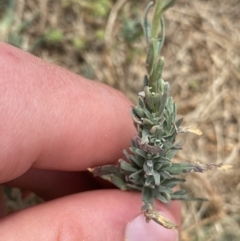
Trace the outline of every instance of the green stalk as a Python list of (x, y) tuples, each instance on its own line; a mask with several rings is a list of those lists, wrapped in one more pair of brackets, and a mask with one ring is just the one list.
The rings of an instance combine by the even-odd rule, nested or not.
[[(144, 16), (143, 29), (148, 45), (146, 62), (147, 74), (144, 78), (144, 90), (139, 93), (137, 105), (133, 107), (131, 113), (133, 122), (138, 132), (131, 142), (130, 152), (123, 150), (126, 160), (120, 159), (119, 164), (102, 166), (88, 169), (96, 176), (99, 176), (111, 182), (122, 190), (138, 191), (142, 192), (142, 200), (143, 204), (142, 209), (148, 223), (151, 219), (170, 230), (178, 227), (162, 216), (158, 211), (154, 209), (154, 200), (158, 200), (166, 204), (173, 200), (204, 200), (190, 197), (187, 190), (182, 190), (174, 191), (177, 185), (185, 181), (180, 175), (192, 172), (202, 172), (212, 169), (224, 168), (220, 165), (210, 164), (206, 165), (186, 163), (176, 163), (171, 161), (181, 148), (181, 142), (176, 143), (177, 135), (181, 133), (186, 133), (191, 132), (201, 136), (201, 131), (195, 128), (189, 127), (181, 127), (183, 119), (177, 119), (177, 107), (173, 100), (169, 95), (169, 83), (162, 80), (162, 72), (164, 64), (164, 59), (160, 55), (164, 40), (165, 32), (163, 17), (164, 11), (173, 5), (176, 0), (156, 0), (155, 4), (152, 2), (148, 3)], [(147, 16), (150, 9), (155, 5), (155, 9), (152, 21), (149, 22)]]
[(162, 0), (156, 0), (155, 5), (155, 9), (153, 18), (152, 23), (152, 29), (151, 38), (153, 39), (157, 39), (158, 37), (159, 32), (161, 31), (161, 26), (160, 28), (159, 22), (162, 16), (162, 12), (163, 6), (166, 1)]

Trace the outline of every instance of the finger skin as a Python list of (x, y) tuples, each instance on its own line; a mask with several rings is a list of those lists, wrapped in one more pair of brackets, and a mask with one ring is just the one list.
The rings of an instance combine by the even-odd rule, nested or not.
[(122, 148), (127, 148), (135, 132), (130, 116), (131, 102), (121, 93), (103, 84), (87, 80), (62, 68), (47, 63), (38, 58), (31, 55), (9, 45), (0, 43), (0, 116), (1, 120), (0, 131), (0, 182), (5, 182), (20, 176), (31, 167), (46, 169), (73, 171), (82, 171), (89, 167), (115, 162), (122, 154)]
[[(35, 240), (42, 241), (62, 240), (66, 241), (71, 240), (78, 240), (90, 241), (94, 240), (103, 241), (120, 241), (124, 240), (124, 235), (126, 224), (140, 214), (141, 200), (139, 193), (124, 192), (116, 190), (101, 190), (77, 194), (59, 199), (13, 214), (0, 220), (0, 236), (2, 241), (23, 240)], [(166, 205), (158, 204), (158, 210), (162, 210), (169, 213), (169, 210), (166, 210)], [(169, 207), (173, 213), (176, 208), (177, 202)], [(9, 232), (9, 230), (14, 230), (14, 232)]]
[[(131, 139), (135, 133), (130, 116), (131, 102), (119, 92), (105, 85), (82, 78), (63, 69), (47, 63), (18, 49), (2, 43), (0, 47), (0, 116), (1, 120), (0, 131), (0, 183), (19, 178), (18, 182), (24, 181), (20, 177), (29, 170), (34, 168), (46, 170), (77, 171), (83, 171), (90, 167), (116, 162), (122, 154), (122, 148), (127, 148)], [(141, 206), (141, 199), (139, 194), (119, 191), (102, 190), (83, 193), (65, 197), (16, 213), (5, 218), (0, 221), (0, 240), (123, 240), (123, 235), (126, 223), (138, 214)], [(179, 217), (179, 209), (178, 205), (172, 205), (169, 210)], [(164, 209), (166, 205), (159, 205)], [(59, 196), (66, 195), (60, 192)]]
[(46, 201), (58, 198), (64, 196), (76, 193), (81, 192), (92, 190), (100, 189), (101, 185), (94, 179), (90, 173), (86, 172), (70, 172), (64, 171), (46, 170), (30, 168), (28, 171), (19, 177), (4, 184), (10, 187), (16, 187), (24, 190), (28, 190), (33, 192), (42, 198)]

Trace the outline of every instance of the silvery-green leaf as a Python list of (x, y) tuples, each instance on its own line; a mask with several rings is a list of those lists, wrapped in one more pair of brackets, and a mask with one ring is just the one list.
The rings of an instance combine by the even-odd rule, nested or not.
[(163, 57), (162, 57), (158, 59), (156, 64), (152, 65), (155, 67), (151, 70), (150, 74), (151, 73), (150, 75), (153, 80), (156, 80), (161, 79), (162, 72), (164, 64), (164, 62)]
[(130, 151), (135, 154), (143, 157), (146, 158), (146, 152), (145, 152), (142, 150), (137, 148), (131, 147), (130, 146)]
[(145, 35), (147, 39), (147, 42), (150, 37), (151, 33), (151, 23), (150, 22), (146, 20), (144, 26), (145, 24), (145, 29), (144, 27), (145, 31)]
[(164, 196), (165, 199), (169, 202), (171, 200), (171, 196), (170, 193), (169, 193), (161, 192), (163, 193), (159, 193), (163, 196)]
[(106, 166), (101, 166), (93, 168), (89, 168), (88, 170), (93, 173), (94, 176), (101, 176), (105, 175), (114, 174), (120, 177), (122, 177), (122, 175), (118, 166), (114, 165), (104, 165)]
[(148, 159), (148, 160), (145, 161), (145, 162), (147, 165), (148, 166), (152, 168), (153, 166), (153, 161)]
[(108, 174), (110, 175), (106, 175), (100, 176), (104, 179), (109, 181), (122, 190), (127, 190), (125, 180), (124, 180), (120, 177), (114, 174)]
[(160, 159), (160, 154), (158, 152), (156, 155), (155, 153), (152, 157), (152, 160), (156, 161)]
[(176, 0), (167, 0), (169, 1), (165, 1), (163, 6), (161, 10), (163, 12), (167, 10), (167, 9), (171, 7), (175, 4)]
[(154, 108), (154, 102), (152, 96), (152, 94), (149, 87), (147, 85), (144, 89), (145, 95), (145, 102), (147, 105), (147, 107), (151, 110), (155, 109)]
[(174, 113), (171, 113), (169, 116), (167, 123), (167, 131), (170, 132), (173, 126), (174, 121), (175, 123), (174, 117)]
[(123, 153), (128, 160), (130, 159), (130, 154), (124, 149), (123, 148)]
[(162, 156), (160, 157), (160, 161), (165, 162), (170, 162), (171, 160), (169, 158)]
[(172, 188), (174, 187), (180, 183), (187, 181), (184, 179), (176, 178), (172, 178), (170, 179), (165, 179), (162, 183), (162, 185), (165, 185), (167, 187)]
[(160, 91), (159, 93), (157, 93), (153, 94), (153, 99), (154, 105), (156, 109), (159, 109), (161, 102), (162, 95)]
[(158, 132), (157, 130), (156, 137), (159, 139), (161, 139), (163, 135), (164, 132), (163, 127), (159, 127)]
[(153, 117), (150, 112), (149, 112), (147, 108), (143, 108), (143, 111), (146, 117), (147, 118), (151, 121), (153, 121)]
[(144, 160), (141, 158), (131, 155), (129, 160), (133, 163), (137, 165), (138, 167), (142, 168), (143, 166)]
[(168, 167), (172, 165), (172, 162), (162, 162), (162, 167), (164, 170), (167, 166)]
[(172, 97), (169, 97), (166, 105), (168, 107), (166, 108), (169, 114), (170, 115), (174, 113), (174, 105), (173, 107), (174, 103)]
[(153, 175), (153, 170), (154, 172), (153, 165), (150, 165), (149, 166), (148, 161), (145, 161), (143, 165), (143, 169), (146, 174), (149, 175)]
[(150, 134), (153, 134), (155, 138), (157, 138), (159, 131), (160, 126), (159, 125), (156, 125), (152, 126), (150, 130)]
[(202, 172), (204, 171), (202, 167), (188, 163), (172, 163), (172, 166), (166, 168), (166, 172), (167, 171), (172, 174), (178, 174), (192, 172)]
[(166, 127), (166, 128), (167, 132), (161, 137), (165, 139), (165, 140), (168, 139), (168, 140), (171, 144), (172, 146), (172, 142), (175, 142), (171, 140), (174, 140), (176, 135), (175, 133), (176, 133), (174, 129), (171, 133), (171, 127), (170, 125), (170, 129), (167, 129), (169, 127)]
[(148, 48), (148, 52), (146, 60), (146, 65), (149, 73), (153, 71), (152, 70), (151, 68), (155, 65), (153, 65), (154, 57), (154, 49), (153, 42), (150, 42)]
[[(149, 83), (148, 76), (146, 75), (144, 75), (144, 86), (143, 84), (144, 87), (149, 85)], [(143, 108), (142, 105), (141, 107)], [(144, 105), (144, 107), (145, 107), (145, 106)]]
[(177, 120), (175, 124), (178, 129), (181, 125), (183, 121), (183, 118), (181, 118)]
[(145, 182), (145, 178), (144, 180), (143, 176), (136, 175), (134, 176), (130, 175), (129, 178), (129, 179), (127, 183), (131, 184), (129, 183), (134, 184), (139, 186), (143, 186)]
[(143, 118), (144, 116), (144, 112), (141, 107), (138, 106), (134, 106), (132, 109), (133, 114), (137, 116), (139, 118)]
[(147, 153), (146, 158), (148, 160), (152, 160), (152, 156), (154, 156), (150, 153)]
[(166, 157), (167, 158), (171, 160), (179, 150), (180, 149), (171, 149), (167, 152)]
[(189, 193), (190, 193), (190, 191), (183, 189), (181, 189), (176, 191), (171, 195), (185, 195)]
[(145, 101), (145, 93), (146, 92), (142, 91), (138, 93), (138, 96), (142, 97), (142, 99), (143, 97)]
[(149, 143), (148, 138), (151, 138), (151, 135), (149, 130), (145, 128), (143, 129), (142, 129), (141, 133), (141, 137), (143, 141), (142, 143), (148, 143), (148, 141)]
[(164, 154), (166, 154), (167, 151), (173, 147), (173, 143), (167, 139), (165, 143), (164, 144), (163, 149), (165, 150)]
[(143, 125), (153, 126), (155, 124), (148, 119), (146, 118), (141, 118)]
[(154, 171), (153, 174), (154, 179), (156, 187), (157, 186), (161, 185), (160, 184), (160, 174), (158, 172)]
[(164, 203), (168, 203), (169, 201), (162, 195), (157, 191), (155, 191), (154, 194), (155, 198)]
[(143, 187), (142, 190), (142, 199), (145, 205), (145, 206), (149, 208), (149, 205), (152, 205), (153, 207), (154, 197), (154, 190), (148, 187)]
[(191, 201), (210, 201), (206, 198), (204, 198), (192, 197), (187, 195), (185, 196), (180, 196), (176, 197), (176, 196), (171, 197), (171, 200), (176, 200)]
[(132, 190), (136, 190), (141, 191), (142, 189), (142, 188), (136, 185), (127, 183), (126, 186), (128, 189)]
[(129, 163), (124, 160), (121, 159), (119, 160), (121, 169), (122, 169), (129, 172), (134, 172), (139, 171)]
[(162, 165), (161, 163), (157, 163), (154, 165), (154, 169), (157, 171), (159, 171), (161, 169)]
[(135, 115), (133, 114), (135, 113), (131, 112), (131, 115), (133, 122), (139, 125), (143, 124), (142, 123), (142, 121)]
[(138, 172), (132, 173), (130, 176), (129, 174), (129, 178), (135, 178), (140, 175), (141, 177), (142, 175), (140, 174), (144, 174), (143, 170), (141, 169), (137, 171)]
[(164, 85), (164, 90), (162, 98), (160, 108), (159, 106), (159, 111), (160, 117), (163, 113), (163, 111), (166, 105), (168, 97), (169, 91), (169, 85), (170, 84), (166, 83)]
[(138, 146), (136, 142), (134, 141), (136, 140), (131, 140), (131, 146), (137, 148), (138, 148)]
[(182, 190), (179, 190), (175, 192), (172, 194), (171, 195), (171, 199), (174, 200), (187, 200), (191, 198), (192, 197), (188, 197), (187, 194), (188, 194), (191, 192), (186, 190), (180, 189)]
[(138, 96), (138, 101), (139, 105), (142, 109), (145, 108), (145, 104), (143, 98), (140, 96)]
[(169, 188), (165, 186), (163, 186), (163, 182), (158, 188), (159, 193), (172, 193), (172, 190)]
[(169, 172), (165, 171), (167, 170), (162, 170), (160, 174), (164, 179), (171, 179), (172, 177)]
[(148, 21), (147, 16), (149, 12), (149, 10), (153, 7), (154, 3), (153, 2), (149, 2), (145, 10), (144, 15), (143, 27), (145, 38), (146, 36), (146, 40), (148, 43), (151, 36), (152, 28), (152, 27), (150, 22)]
[(151, 183), (152, 185), (154, 180), (153, 176), (147, 176), (145, 180), (144, 186), (147, 187), (151, 185)]

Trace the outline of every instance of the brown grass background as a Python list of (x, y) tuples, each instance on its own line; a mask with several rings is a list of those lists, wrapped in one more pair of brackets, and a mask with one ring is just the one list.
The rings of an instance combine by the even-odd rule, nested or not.
[[(165, 15), (167, 28), (166, 39), (162, 54), (165, 58), (164, 79), (171, 84), (171, 94), (177, 104), (179, 116), (184, 117), (184, 125), (190, 125), (198, 127), (203, 133), (201, 137), (190, 134), (183, 136), (185, 142), (184, 147), (175, 160), (205, 163), (221, 163), (232, 165), (232, 169), (225, 171), (212, 171), (202, 174), (189, 174), (187, 178), (187, 186), (196, 196), (208, 198), (209, 202), (182, 202), (182, 223), (181, 241), (235, 241), (240, 240), (240, 166), (239, 162), (240, 136), (240, 0), (180, 0)], [(56, 1), (38, 0), (1, 0), (0, 7), (0, 39), (32, 53), (48, 61), (97, 81), (101, 81), (123, 92), (134, 102), (143, 84), (143, 76), (146, 72), (145, 67), (146, 46), (141, 29), (142, 13), (148, 1), (144, 0), (60, 0)], [(35, 197), (31, 195), (24, 199), (20, 195), (20, 191), (6, 189), (6, 199), (10, 210), (15, 210), (33, 204)]]

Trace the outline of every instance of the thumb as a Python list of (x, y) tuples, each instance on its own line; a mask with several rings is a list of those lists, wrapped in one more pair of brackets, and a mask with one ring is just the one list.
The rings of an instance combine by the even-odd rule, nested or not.
[[(147, 223), (143, 214), (141, 214), (128, 223), (125, 234), (125, 240), (130, 241), (160, 241), (158, 240), (167, 241), (178, 241), (179, 239), (178, 240), (179, 235), (177, 230), (173, 230), (167, 229), (162, 226), (161, 226), (153, 221), (150, 221), (150, 223)], [(174, 223), (176, 223), (175, 219), (173, 217), (169, 211), (165, 209), (164, 209), (159, 213), (163, 216), (169, 220)]]
[[(178, 235), (176, 230), (169, 230), (165, 229), (151, 221), (149, 224), (146, 224), (142, 215), (138, 216), (141, 203), (139, 193), (124, 192), (117, 190), (101, 190), (99, 191), (92, 191), (76, 194), (45, 203), (13, 214), (1, 219), (0, 224), (0, 235), (2, 241), (8, 241), (23, 240), (28, 241), (32, 240), (45, 241), (53, 241), (62, 240), (66, 241), (79, 240), (90, 241), (94, 240), (103, 241), (121, 241), (125, 240), (130, 241), (140, 241), (144, 240), (153, 241), (157, 240), (168, 241), (177, 241)], [(170, 214), (175, 208), (166, 209), (166, 206), (160, 204), (157, 208), (163, 212), (174, 223), (173, 215)]]

